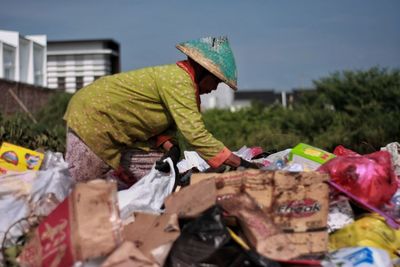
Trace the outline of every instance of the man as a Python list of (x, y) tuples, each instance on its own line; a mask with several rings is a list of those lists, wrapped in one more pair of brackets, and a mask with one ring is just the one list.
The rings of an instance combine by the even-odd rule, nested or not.
[(227, 37), (207, 37), (178, 44), (177, 48), (188, 56), (188, 60), (178, 62), (174, 64), (144, 68), (101, 78), (77, 92), (70, 101), (64, 118), (68, 126), (66, 157), (72, 177), (79, 181), (106, 177), (112, 168), (116, 171), (126, 188), (148, 173), (155, 161), (163, 155), (162, 150), (167, 151), (166, 156), (170, 156), (176, 163), (179, 158), (180, 151), (172, 136), (178, 128), (187, 141), (211, 167), (216, 168), (224, 164), (234, 167), (242, 166), (251, 168), (255, 166), (233, 154), (230, 150), (212, 136), (205, 128), (200, 110), (200, 95), (214, 91), (221, 81), (229, 85), (232, 89), (237, 90), (236, 64)]

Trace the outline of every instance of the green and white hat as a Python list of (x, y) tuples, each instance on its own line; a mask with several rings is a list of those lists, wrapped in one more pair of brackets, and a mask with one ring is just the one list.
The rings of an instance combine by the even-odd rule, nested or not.
[(181, 43), (176, 46), (178, 49), (191, 58), (231, 87), (232, 89), (237, 90), (237, 73), (235, 61), (232, 50), (231, 49), (227, 37), (206, 37)]

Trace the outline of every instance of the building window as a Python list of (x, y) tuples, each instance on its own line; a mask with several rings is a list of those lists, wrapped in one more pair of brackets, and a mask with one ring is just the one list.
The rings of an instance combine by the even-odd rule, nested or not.
[(3, 65), (4, 77), (5, 79), (14, 80), (15, 78), (15, 66), (16, 68), (15, 60), (16, 56), (15, 53), (15, 49), (9, 46), (5, 45), (2, 46), (4, 46), (3, 53)]
[(96, 80), (102, 77), (103, 76), (94, 76), (94, 80)]
[(60, 66), (65, 66), (66, 64), (66, 56), (64, 55), (58, 55), (54, 58), (56, 59), (56, 65), (62, 67)]
[(43, 80), (44, 72), (43, 74), (44, 56), (44, 49), (36, 45), (34, 47), (34, 56), (33, 54), (34, 60), (34, 84), (39, 85), (43, 85)]
[(77, 76), (76, 79), (76, 89), (79, 89), (83, 87), (84, 85), (84, 83), (83, 76)]
[(55, 56), (56, 60), (56, 61), (61, 62), (67, 61), (66, 60), (66, 56), (64, 55), (57, 55)]
[(65, 77), (58, 77), (57, 80), (57, 87), (60, 89), (65, 89), (66, 87)]

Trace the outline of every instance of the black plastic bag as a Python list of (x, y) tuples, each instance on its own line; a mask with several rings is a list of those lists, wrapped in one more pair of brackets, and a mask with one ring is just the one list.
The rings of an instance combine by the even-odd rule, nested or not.
[(188, 221), (183, 226), (180, 237), (175, 241), (167, 260), (166, 266), (176, 267), (181, 266), (205, 266), (210, 267), (217, 266), (228, 267), (251, 266), (276, 267), (281, 265), (260, 255), (256, 252), (252, 250), (246, 250), (239, 246), (231, 237), (223, 220), (222, 213), (222, 209), (218, 206), (214, 206), (206, 211), (200, 216), (194, 220)]

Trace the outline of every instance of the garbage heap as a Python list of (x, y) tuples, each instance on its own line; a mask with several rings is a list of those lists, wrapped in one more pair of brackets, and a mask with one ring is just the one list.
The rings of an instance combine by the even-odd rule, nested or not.
[(179, 174), (175, 172), (171, 159), (166, 159), (170, 166), (170, 173), (164, 173), (154, 169), (129, 189), (118, 191), (116, 180), (94, 180), (84, 183), (75, 183), (71, 178), (61, 153), (48, 151), (41, 153), (3, 142), (0, 151), (0, 236), (3, 266), (14, 266), (191, 266), (400, 266), (400, 191), (399, 187), (400, 165), (400, 143), (392, 143), (371, 154), (361, 155), (340, 145), (331, 153), (300, 142), (296, 147), (273, 153), (266, 153), (259, 147), (243, 147), (235, 153), (260, 165), (262, 169), (211, 169), (194, 151), (185, 151), (183, 160), (178, 164)]

